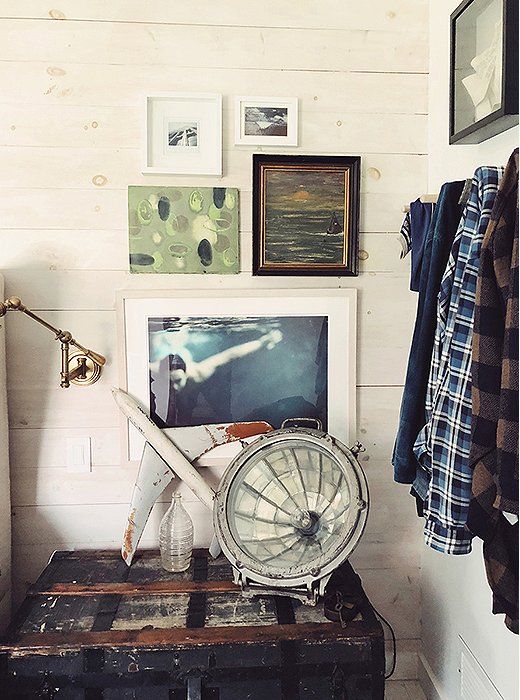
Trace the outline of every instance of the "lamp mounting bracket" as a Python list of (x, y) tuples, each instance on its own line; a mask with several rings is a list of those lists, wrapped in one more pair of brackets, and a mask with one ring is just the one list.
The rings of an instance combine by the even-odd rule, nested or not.
[[(94, 383), (100, 376), (102, 367), (106, 361), (105, 357), (93, 351), (86, 348), (77, 342), (69, 331), (56, 328), (27, 308), (17, 296), (11, 296), (4, 302), (0, 302), (0, 317), (6, 315), (8, 311), (15, 310), (22, 312), (54, 333), (55, 339), (61, 342), (61, 358), (60, 387), (68, 388), (71, 382), (79, 386), (85, 386)], [(69, 349), (71, 345), (77, 348), (80, 352), (69, 355)]]

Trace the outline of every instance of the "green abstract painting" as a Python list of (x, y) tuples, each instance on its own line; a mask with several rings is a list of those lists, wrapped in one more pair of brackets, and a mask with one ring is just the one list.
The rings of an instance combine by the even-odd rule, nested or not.
[(129, 186), (128, 191), (129, 235), (129, 264), (131, 273), (172, 273), (235, 274), (239, 272), (239, 214), (238, 189), (232, 188), (201, 187), (197, 188), (185, 187)]

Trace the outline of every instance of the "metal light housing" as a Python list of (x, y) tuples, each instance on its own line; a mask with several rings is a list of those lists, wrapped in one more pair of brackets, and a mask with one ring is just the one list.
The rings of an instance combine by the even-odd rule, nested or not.
[(261, 436), (242, 450), (229, 465), (222, 478), (215, 499), (213, 514), (215, 532), (224, 553), (233, 566), (234, 579), (245, 594), (269, 593), (294, 597), (309, 605), (315, 605), (333, 572), (353, 551), (363, 532), (367, 519), (369, 498), (366, 477), (355, 456), (355, 448), (349, 449), (332, 436), (319, 430), (299, 428), (281, 428)]

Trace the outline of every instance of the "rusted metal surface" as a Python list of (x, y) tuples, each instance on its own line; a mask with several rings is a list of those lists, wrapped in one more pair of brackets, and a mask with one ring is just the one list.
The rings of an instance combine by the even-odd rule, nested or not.
[(130, 564), (155, 500), (176, 473), (208, 508), (212, 509), (214, 493), (209, 486), (178, 447), (162, 430), (157, 427), (134, 399), (127, 392), (114, 388), (112, 393), (119, 408), (140, 433), (144, 436), (146, 443), (132, 497), (130, 512), (122, 543), (122, 556), (126, 563)]
[(254, 437), (273, 431), (273, 426), (263, 421), (247, 422), (225, 424), (211, 424), (199, 426), (164, 428), (163, 431), (189, 461), (193, 462), (213, 449), (219, 446)]
[(127, 523), (123, 537), (122, 554), (123, 559), (127, 561), (131, 552), (134, 552), (137, 545), (134, 543), (136, 508), (131, 508), (127, 519)]
[[(216, 425), (210, 425), (200, 426), (207, 434), (208, 444), (203, 449), (203, 440), (197, 447), (196, 452), (199, 452), (191, 459), (197, 459), (216, 447), (253, 437), (272, 431), (273, 427), (269, 424), (262, 421), (250, 422)], [(172, 430), (181, 431), (199, 430), (199, 425), (193, 428), (178, 428)], [(176, 438), (181, 446), (185, 445), (185, 437), (177, 437), (178, 433), (176, 433)], [(184, 447), (181, 447), (181, 451), (184, 451)]]
[(140, 465), (133, 492), (122, 544), (121, 554), (126, 563), (130, 565), (154, 504), (157, 499), (169, 483), (174, 479), (175, 475), (172, 470), (150, 444), (146, 443), (144, 447)]
[(255, 436), (273, 431), (273, 426), (265, 422), (261, 421), (260, 422), (240, 423), (231, 424), (223, 427), (228, 438), (228, 442), (245, 439), (249, 437)]
[[(117, 405), (135, 427), (139, 430), (146, 440), (133, 492), (121, 549), (121, 557), (130, 566), (154, 503), (165, 488), (175, 476), (181, 478), (203, 504), (212, 511), (214, 492), (191, 463), (215, 447), (269, 432), (273, 427), (264, 422), (257, 422), (160, 429), (155, 425), (131, 396), (122, 390), (114, 388), (112, 392)], [(219, 547), (212, 545), (212, 551), (216, 556)]]

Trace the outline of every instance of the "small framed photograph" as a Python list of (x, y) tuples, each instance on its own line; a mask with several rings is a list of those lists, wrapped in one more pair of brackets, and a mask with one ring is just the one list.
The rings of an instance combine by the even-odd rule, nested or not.
[(145, 148), (143, 173), (203, 175), (222, 175), (222, 98), (220, 94), (206, 93), (159, 93), (145, 98)]
[(450, 125), (449, 144), (473, 144), (482, 142), (518, 124), (518, 0), (464, 0), (451, 15), (450, 106)]
[(256, 97), (237, 97), (235, 103), (235, 145), (267, 145), (296, 146), (298, 142), (298, 98)]
[[(123, 291), (118, 294), (118, 323), (122, 356), (120, 386), (129, 392), (160, 428), (256, 421), (265, 421), (278, 429), (287, 418), (310, 418), (319, 420), (323, 428), (349, 446), (355, 440), (356, 344), (356, 289), (274, 290), (229, 289), (205, 291)], [(144, 437), (123, 418), (125, 459), (132, 461), (140, 459)]]
[(253, 275), (358, 275), (360, 156), (296, 156), (253, 154)]

